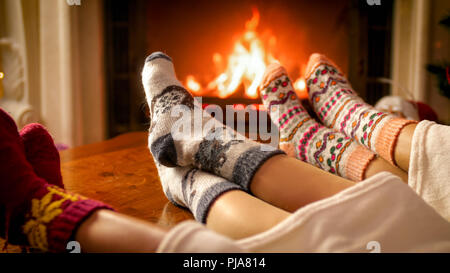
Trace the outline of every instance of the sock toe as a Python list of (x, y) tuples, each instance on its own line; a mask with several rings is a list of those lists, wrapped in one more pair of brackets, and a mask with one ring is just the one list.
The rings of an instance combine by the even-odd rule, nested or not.
[(30, 123), (32, 124), (28, 124), (21, 129), (20, 132), (22, 139), (27, 140), (33, 138), (35, 138), (42, 135), (50, 138), (51, 140), (51, 137), (45, 127), (38, 123)]
[(287, 73), (285, 69), (281, 64), (277, 63), (271, 63), (266, 69), (263, 76), (261, 83), (259, 86), (259, 92), (265, 88), (276, 78), (282, 75)]
[(317, 67), (320, 64), (324, 64), (324, 63), (332, 66), (341, 71), (337, 65), (330, 59), (324, 55), (319, 53), (313, 53), (309, 58), (309, 60), (306, 67), (305, 74), (305, 79), (308, 79)]
[(147, 58), (146, 57), (145, 63), (150, 62), (156, 59), (163, 58), (161, 59), (165, 59), (171, 62), (172, 62), (171, 56), (170, 58), (167, 54), (159, 51), (151, 53)]
[(160, 94), (163, 90), (169, 86), (183, 86), (177, 79), (173, 63), (171, 58), (167, 55), (161, 52), (154, 52), (146, 58), (144, 66), (142, 70), (142, 82), (145, 92), (147, 100), (149, 107), (151, 107), (151, 101), (156, 95)]
[(28, 161), (32, 166), (36, 174), (51, 184), (64, 188), (61, 174), (59, 153), (54, 143), (53, 139), (45, 127), (37, 123), (33, 123), (25, 126), (20, 132), (20, 136), (22, 139), (25, 149), (25, 155)]

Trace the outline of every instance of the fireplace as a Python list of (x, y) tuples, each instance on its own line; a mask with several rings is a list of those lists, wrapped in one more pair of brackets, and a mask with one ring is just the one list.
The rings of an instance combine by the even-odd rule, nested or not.
[[(146, 56), (154, 51), (164, 51), (173, 58), (178, 78), (194, 96), (201, 96), (204, 106), (213, 105), (225, 109), (226, 105), (232, 105), (237, 112), (248, 106), (257, 111), (265, 111), (255, 87), (269, 62), (278, 61), (285, 66), (294, 85), (295, 91), (308, 110), (307, 95), (303, 74), (310, 54), (316, 52), (324, 53), (336, 61), (348, 76), (353, 85), (366, 100), (373, 103), (382, 96), (390, 93), (390, 86), (376, 79), (390, 76), (390, 47), (392, 3), (384, 0), (381, 6), (370, 6), (364, 1), (345, 0), (303, 1), (293, 0), (271, 1), (184, 1), (155, 1), (134, 0), (130, 1), (105, 1), (105, 42), (108, 109), (108, 133), (110, 137), (129, 131), (145, 129), (147, 125), (144, 107), (136, 107), (144, 104), (145, 99), (140, 80), (140, 72)], [(269, 131), (272, 123), (268, 122)]]

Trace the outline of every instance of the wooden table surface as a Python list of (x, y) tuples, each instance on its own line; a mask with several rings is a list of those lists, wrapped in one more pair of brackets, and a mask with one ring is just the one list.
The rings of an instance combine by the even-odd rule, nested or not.
[[(66, 189), (72, 192), (105, 202), (115, 208), (118, 212), (132, 216), (164, 226), (171, 227), (184, 220), (193, 218), (192, 214), (188, 211), (175, 206), (168, 201), (162, 190), (156, 167), (147, 147), (147, 132), (132, 132), (101, 142), (78, 147), (60, 152), (61, 158), (61, 167), (63, 179)], [(8, 252), (17, 252), (19, 248), (9, 247)]]
[(66, 189), (72, 192), (81, 194), (87, 197), (99, 200), (111, 205), (119, 212), (165, 226), (171, 227), (184, 220), (193, 218), (192, 214), (188, 211), (175, 206), (169, 202), (163, 193), (156, 167), (147, 146), (147, 132), (136, 132), (128, 133), (106, 141), (79, 147), (61, 152), (61, 166), (63, 179)]

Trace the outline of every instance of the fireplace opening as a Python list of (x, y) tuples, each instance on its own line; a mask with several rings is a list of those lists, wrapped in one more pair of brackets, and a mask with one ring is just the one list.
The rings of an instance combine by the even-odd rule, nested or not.
[(333, 59), (348, 76), (350, 81), (364, 99), (371, 103), (390, 93), (390, 86), (376, 79), (390, 76), (390, 52), (392, 16), (392, 2), (384, 0), (381, 6), (369, 6), (365, 1), (345, 0), (303, 1), (293, 0), (271, 1), (154, 1), (132, 0), (128, 1), (105, 1), (106, 76), (107, 80), (108, 136), (112, 137), (125, 132), (146, 129), (147, 119), (142, 106), (145, 100), (140, 80), (140, 73), (146, 56), (155, 51), (164, 51), (173, 58), (178, 78), (194, 96), (201, 96), (204, 106), (215, 105), (224, 109), (228, 105), (233, 105), (236, 111), (250, 105), (256, 111), (265, 111), (256, 89), (265, 67), (276, 60), (285, 66), (294, 85), (295, 90), (303, 105), (309, 108), (303, 75), (309, 55), (315, 52), (323, 53)]

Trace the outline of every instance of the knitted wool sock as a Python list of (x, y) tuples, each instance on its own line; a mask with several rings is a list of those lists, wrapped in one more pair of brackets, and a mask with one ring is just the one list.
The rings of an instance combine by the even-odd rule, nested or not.
[(15, 123), (7, 113), (0, 109), (0, 237), (5, 238), (7, 242), (18, 245), (30, 246), (44, 251), (59, 252), (65, 251), (67, 243), (72, 237), (77, 227), (93, 212), (98, 209), (111, 209), (110, 207), (100, 202), (88, 199), (81, 196), (67, 193), (62, 189), (48, 183), (34, 173), (33, 168), (26, 159), (23, 146)]
[(396, 142), (401, 129), (408, 124), (417, 123), (417, 121), (403, 119), (390, 114), (379, 111), (367, 104), (356, 94), (343, 74), (335, 64), (324, 56), (319, 54), (314, 54), (310, 57), (306, 72), (306, 79), (310, 101), (320, 120), (327, 126), (335, 129), (357, 140), (358, 142), (379, 155), (393, 164), (395, 164), (394, 157), (394, 151)]
[(311, 117), (302, 106), (295, 93), (291, 82), (284, 68), (278, 64), (275, 63), (268, 66), (263, 77), (263, 80), (259, 88), (263, 102), (268, 110), (273, 122), (278, 125), (280, 132), (280, 148), (286, 152), (287, 154), (314, 165), (324, 170), (355, 181), (361, 181), (364, 177), (364, 172), (370, 161), (374, 158), (375, 154), (363, 147), (359, 145), (350, 138), (339, 132), (329, 129), (318, 123)]
[(160, 164), (155, 160), (163, 190), (167, 198), (175, 205), (189, 209), (197, 220), (202, 223), (206, 223), (207, 216), (212, 204), (222, 194), (231, 190), (242, 190), (241, 187), (222, 178), (191, 167), (166, 167)]
[(60, 167), (60, 157), (52, 138), (46, 129), (42, 125), (35, 123), (26, 125), (20, 132), (20, 134), (25, 150), (25, 154), (26, 158), (33, 168), (35, 173), (50, 184), (63, 188), (64, 188)]
[[(149, 130), (149, 148), (156, 161), (168, 167), (179, 166), (194, 166), (199, 169), (209, 172), (222, 177), (241, 186), (248, 191), (250, 182), (254, 174), (267, 159), (275, 155), (284, 153), (280, 150), (276, 150), (269, 146), (252, 141), (238, 134), (218, 121), (203, 110), (176, 78), (174, 68), (170, 57), (160, 52), (155, 52), (146, 59), (142, 74), (142, 79), (150, 111), (151, 123)], [(182, 107), (185, 114), (181, 118), (170, 113), (174, 110), (180, 110)], [(193, 129), (188, 133), (176, 133), (179, 124), (183, 124), (183, 129)]]

